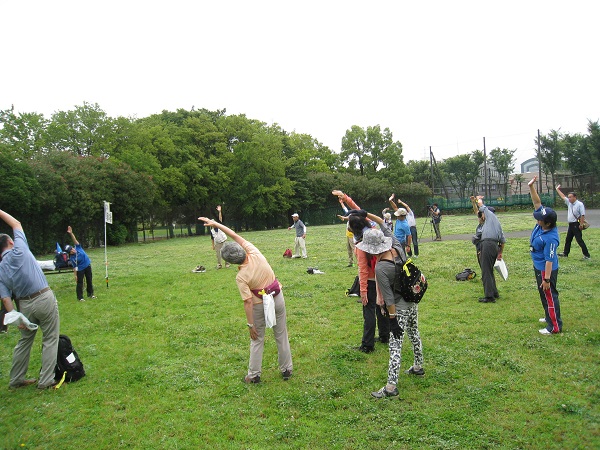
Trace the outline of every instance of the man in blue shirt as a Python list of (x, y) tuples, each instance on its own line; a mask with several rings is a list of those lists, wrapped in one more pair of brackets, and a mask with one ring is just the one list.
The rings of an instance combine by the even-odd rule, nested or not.
[(404, 247), (405, 251), (409, 253), (412, 242), (412, 237), (410, 228), (409, 224), (407, 220), (407, 210), (404, 208), (399, 208), (393, 213), (397, 218), (394, 228), (394, 235), (398, 240)]
[(67, 227), (67, 233), (71, 236), (74, 246), (66, 245), (65, 250), (69, 255), (70, 260), (73, 267), (76, 279), (76, 293), (79, 301), (85, 301), (83, 297), (83, 282), (84, 276), (86, 281), (86, 289), (88, 298), (95, 298), (92, 280), (92, 274), (91, 261), (76, 238), (72, 231), (71, 225)]
[(533, 205), (535, 209), (533, 215), (537, 223), (532, 232), (530, 240), (530, 251), (534, 267), (534, 271), (540, 297), (546, 316), (539, 321), (546, 323), (546, 327), (539, 330), (541, 335), (550, 335), (562, 332), (562, 321), (560, 311), (559, 297), (556, 285), (559, 265), (558, 260), (559, 234), (556, 226), (557, 216), (556, 212), (550, 208), (543, 206), (535, 187), (536, 176), (528, 183)]
[[(37, 261), (29, 249), (25, 235), (20, 222), (6, 212), (0, 210), (0, 217), (7, 225), (13, 229), (14, 240), (5, 234), (0, 234), (0, 250), (1, 254), (0, 269), (0, 296), (4, 306), (8, 312), (14, 311), (14, 306), (11, 297), (15, 297), (21, 313), (31, 322), (38, 325), (43, 334), (42, 343), (42, 363), (38, 385), (39, 389), (53, 388), (56, 384), (54, 380), (54, 370), (56, 366), (60, 324), (57, 300), (48, 283)], [(19, 325), (21, 336), (14, 350), (13, 355), (12, 367), (10, 373), (10, 388), (14, 389), (34, 384), (38, 379), (25, 379), (28, 369), (31, 349), (38, 329), (30, 330), (24, 325)]]

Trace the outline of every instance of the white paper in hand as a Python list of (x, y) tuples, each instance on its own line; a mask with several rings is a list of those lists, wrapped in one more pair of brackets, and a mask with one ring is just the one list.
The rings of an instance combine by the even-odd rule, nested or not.
[(12, 324), (16, 326), (20, 325), (21, 323), (25, 325), (30, 331), (37, 330), (38, 326), (39, 325), (31, 323), (22, 313), (14, 310), (13, 311), (6, 313), (4, 319), (4, 324), (7, 325)]
[(508, 276), (508, 271), (505, 263), (503, 259), (499, 260), (496, 260), (494, 267), (499, 273), (505, 281), (507, 280)]
[(276, 323), (274, 299), (272, 294), (263, 294), (262, 299), (263, 297), (263, 303), (265, 319), (265, 323), (267, 328), (272, 328)]

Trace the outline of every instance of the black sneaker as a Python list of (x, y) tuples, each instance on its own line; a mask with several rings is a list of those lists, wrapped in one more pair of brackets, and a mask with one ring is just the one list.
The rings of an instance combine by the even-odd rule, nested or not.
[(285, 381), (289, 380), (292, 376), (292, 371), (288, 369), (283, 372), (282, 373), (283, 380)]
[(479, 302), (484, 303), (495, 303), (496, 301), (496, 299), (492, 297), (491, 298), (487, 297), (482, 297), (484, 298), (479, 298)]
[(565, 254), (563, 251), (562, 253), (558, 253), (558, 256), (561, 257), (568, 257), (568, 254)]
[(406, 374), (420, 376), (424, 376), (425, 372), (423, 368), (418, 369), (418, 370), (411, 366), (411, 368), (405, 371)]
[(355, 349), (364, 353), (370, 353), (374, 352), (374, 347), (370, 347), (361, 345), (361, 346), (355, 348)]

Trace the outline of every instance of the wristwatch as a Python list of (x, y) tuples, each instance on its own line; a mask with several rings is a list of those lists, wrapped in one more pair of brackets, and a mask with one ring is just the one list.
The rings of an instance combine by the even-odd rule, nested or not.
[(249, 328), (253, 328), (254, 326), (254, 324), (247, 323), (247, 325)]
[(545, 279), (542, 281), (549, 283), (550, 283), (550, 279)]

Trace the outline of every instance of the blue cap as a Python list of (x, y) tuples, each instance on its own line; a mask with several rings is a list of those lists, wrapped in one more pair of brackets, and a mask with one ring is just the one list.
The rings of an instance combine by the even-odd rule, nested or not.
[(542, 205), (541, 207), (534, 211), (533, 215), (536, 220), (540, 220), (546, 222), (556, 222), (557, 218), (556, 212), (550, 207), (546, 207)]

